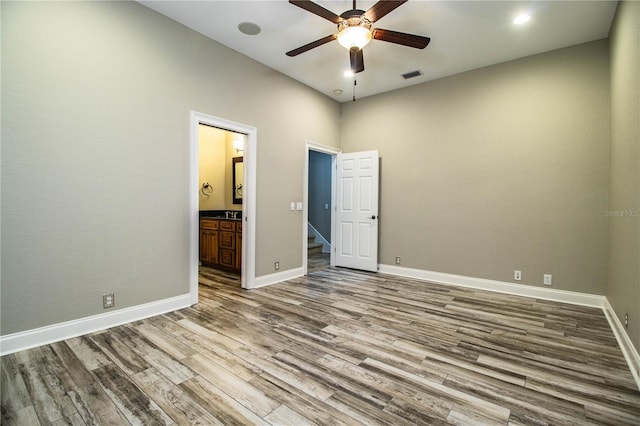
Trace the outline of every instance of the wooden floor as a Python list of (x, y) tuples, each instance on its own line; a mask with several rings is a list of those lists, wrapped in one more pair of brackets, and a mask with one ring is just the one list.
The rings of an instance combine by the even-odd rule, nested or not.
[(562, 424), (640, 424), (640, 395), (601, 310), (435, 284), (384, 275), (327, 268), (305, 277), (251, 291), (240, 290), (237, 277), (206, 269), (201, 272), (200, 303), (193, 307), (73, 339), (2, 357), (2, 425), (73, 424), (202, 424), (206, 425), (285, 424), (379, 425), (426, 424)]

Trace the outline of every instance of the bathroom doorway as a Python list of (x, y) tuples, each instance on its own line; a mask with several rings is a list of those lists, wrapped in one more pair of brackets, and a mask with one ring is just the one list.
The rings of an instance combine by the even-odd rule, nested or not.
[(242, 248), (243, 161), (244, 148), (246, 135), (200, 123), (198, 140), (199, 172), (199, 273), (201, 282), (205, 273), (223, 280), (240, 283), (241, 274)]
[[(255, 153), (257, 138), (257, 130), (253, 127), (192, 111), (190, 123), (191, 134), (190, 141), (191, 152), (190, 166), (190, 293), (193, 304), (198, 302), (198, 270), (201, 254), (201, 216), (210, 217), (210, 224), (204, 223), (205, 230), (210, 227), (208, 247), (212, 250), (218, 249), (216, 253), (206, 253), (209, 262), (221, 265), (229, 269), (236, 268), (240, 274), (241, 287), (246, 288), (253, 288), (255, 280), (255, 182), (256, 174)], [(213, 172), (201, 174), (201, 152), (200, 147), (201, 135), (217, 138), (219, 146), (224, 146), (224, 154), (211, 156), (218, 165), (211, 168)]]

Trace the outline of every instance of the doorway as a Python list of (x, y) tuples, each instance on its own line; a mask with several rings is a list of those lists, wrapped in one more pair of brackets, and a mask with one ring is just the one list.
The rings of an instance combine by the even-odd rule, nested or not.
[(303, 230), (303, 258), (304, 274), (329, 266), (334, 264), (334, 247), (332, 243), (335, 238), (335, 181), (336, 159), (341, 150), (310, 143), (306, 143), (303, 201), (304, 205)]
[[(190, 242), (189, 254), (190, 276), (189, 281), (191, 302), (195, 304), (198, 300), (199, 236), (200, 215), (199, 211), (201, 188), (199, 173), (199, 134), (200, 125), (208, 126), (239, 134), (245, 135), (243, 139), (242, 196), (242, 205), (241, 216), (242, 230), (241, 241), (242, 247), (241, 254), (241, 286), (246, 289), (253, 288), (255, 280), (255, 256), (256, 192), (256, 163), (255, 156), (257, 140), (257, 129), (253, 127), (197, 112), (192, 110), (190, 120)], [(205, 187), (205, 194), (210, 191)]]
[(210, 278), (228, 281), (230, 285), (240, 286), (242, 253), (242, 216), (243, 176), (244, 134), (206, 125), (200, 123), (199, 128), (199, 228), (199, 279), (201, 284), (206, 274)]

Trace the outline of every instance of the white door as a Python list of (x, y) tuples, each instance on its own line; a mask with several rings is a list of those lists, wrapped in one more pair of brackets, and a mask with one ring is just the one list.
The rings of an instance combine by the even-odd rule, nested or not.
[(336, 240), (335, 265), (362, 270), (377, 271), (378, 261), (378, 215), (379, 161), (378, 150), (337, 155), (337, 179)]

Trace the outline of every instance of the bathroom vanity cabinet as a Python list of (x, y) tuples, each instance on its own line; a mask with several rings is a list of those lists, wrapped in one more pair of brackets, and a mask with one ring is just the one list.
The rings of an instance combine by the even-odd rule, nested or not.
[(204, 265), (240, 272), (242, 257), (242, 220), (233, 220), (213, 218), (200, 218), (200, 261)]

